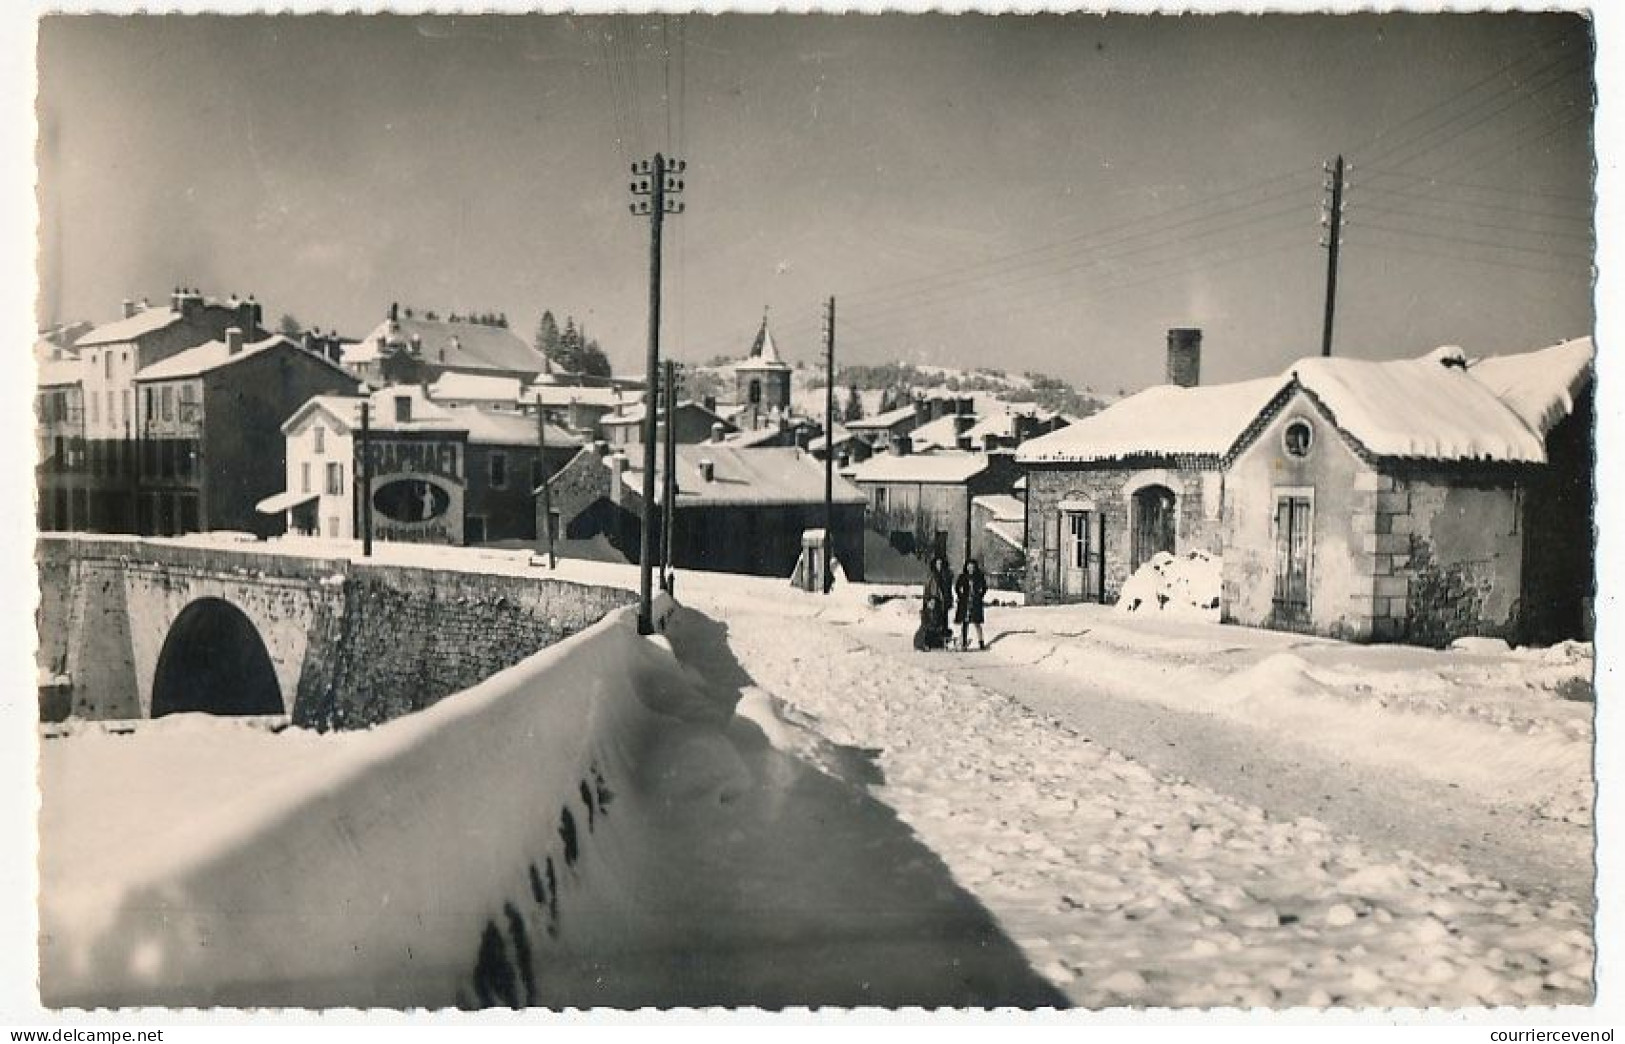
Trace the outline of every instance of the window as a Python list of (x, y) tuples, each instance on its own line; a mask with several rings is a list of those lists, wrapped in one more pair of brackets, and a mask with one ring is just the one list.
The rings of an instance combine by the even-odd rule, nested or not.
[(92, 424), (99, 424), (100, 420), (99, 410), (100, 396), (93, 390), (89, 395), (89, 419)]
[(165, 385), (160, 390), (160, 411), (161, 419), (166, 422), (174, 420), (174, 390), (172, 386)]
[(1283, 448), (1290, 457), (1303, 458), (1307, 456), (1313, 443), (1313, 429), (1307, 421), (1302, 419), (1295, 419), (1287, 424), (1282, 434)]
[(326, 533), (329, 538), (337, 538), (339, 535), (339, 516), (328, 516), (327, 521)]
[(1274, 538), (1275, 576), (1273, 600), (1277, 623), (1289, 626), (1300, 626), (1307, 623), (1312, 569), (1313, 495), (1310, 489), (1284, 488), (1276, 490), (1275, 509), (1273, 524)]
[(342, 495), (344, 491), (343, 484), (343, 464), (336, 462), (329, 462), (326, 466), (326, 495)]
[(1082, 569), (1087, 566), (1089, 555), (1089, 513), (1081, 512), (1068, 512), (1067, 516), (1069, 532), (1068, 553), (1068, 564), (1073, 569)]
[(394, 403), (395, 422), (400, 423), (408, 423), (411, 419), (411, 396), (395, 396)]
[(112, 369), (113, 355), (111, 351), (102, 354), (102, 359), (104, 374), (104, 378), (111, 379), (112, 375)]
[(121, 392), (121, 416), (122, 422), (127, 428), (131, 423), (131, 392), (128, 388)]
[(325, 452), (325, 429), (320, 425), (316, 425), (313, 430), (313, 437), (314, 453), (322, 456)]
[(874, 491), (874, 508), (877, 513), (882, 513), (886, 511), (887, 507), (887, 489), (884, 487), (876, 487)]
[(311, 480), (311, 466), (310, 462), (301, 462), (301, 493), (309, 493), (312, 491)]
[(490, 485), (495, 489), (505, 489), (507, 484), (507, 463), (505, 453), (493, 452), (489, 459)]
[(143, 389), (144, 407), (144, 421), (149, 424), (155, 419), (155, 402), (153, 389), (151, 387)]
[(106, 403), (106, 419), (109, 426), (116, 426), (117, 422), (115, 413), (116, 401), (115, 394), (112, 389), (107, 389), (105, 393)]

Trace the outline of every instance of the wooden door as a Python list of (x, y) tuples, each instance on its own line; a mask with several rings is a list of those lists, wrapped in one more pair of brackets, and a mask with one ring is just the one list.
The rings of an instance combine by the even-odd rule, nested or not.
[(1174, 493), (1165, 486), (1151, 485), (1136, 491), (1133, 496), (1133, 524), (1131, 569), (1136, 569), (1159, 552), (1174, 553), (1175, 547)]
[(1312, 502), (1309, 497), (1297, 495), (1282, 495), (1277, 498), (1274, 523), (1275, 577), (1273, 600), (1275, 615), (1281, 624), (1289, 626), (1306, 626), (1309, 618), (1309, 591), (1311, 556)]

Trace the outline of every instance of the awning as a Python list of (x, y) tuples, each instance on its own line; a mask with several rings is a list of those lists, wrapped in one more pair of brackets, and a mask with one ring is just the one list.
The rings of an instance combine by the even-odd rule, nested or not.
[(285, 491), (266, 498), (256, 504), (256, 510), (263, 514), (274, 515), (317, 499), (318, 493)]

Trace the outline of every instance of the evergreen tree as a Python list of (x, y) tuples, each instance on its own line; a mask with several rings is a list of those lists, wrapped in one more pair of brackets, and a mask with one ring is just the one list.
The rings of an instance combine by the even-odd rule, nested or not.
[(278, 327), (278, 332), (287, 337), (296, 339), (301, 335), (303, 327), (299, 320), (291, 314), (285, 313), (280, 316)]
[(582, 373), (583, 344), (581, 334), (572, 317), (567, 315), (566, 325), (560, 336), (558, 354), (554, 359), (555, 365), (567, 372), (574, 373)]
[(556, 365), (560, 363), (559, 356), (561, 336), (557, 322), (550, 310), (544, 310), (540, 319), (535, 338), (534, 347)]
[(606, 378), (613, 376), (611, 364), (599, 343), (594, 338), (586, 342), (581, 354), (581, 373), (590, 376)]

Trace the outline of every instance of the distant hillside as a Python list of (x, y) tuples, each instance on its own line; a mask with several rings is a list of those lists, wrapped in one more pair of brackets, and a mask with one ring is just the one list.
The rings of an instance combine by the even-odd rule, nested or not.
[[(917, 392), (944, 391), (972, 394), (978, 401), (1028, 402), (1078, 418), (1092, 414), (1117, 397), (1086, 387), (1080, 390), (1060, 378), (1030, 371), (1015, 376), (994, 368), (961, 369), (904, 363), (840, 367), (836, 376), (837, 408), (843, 411), (850, 387), (858, 389), (866, 416), (880, 412), (883, 396), (890, 402), (905, 401)], [(696, 398), (714, 394), (723, 402), (734, 396), (733, 361), (719, 358), (685, 372), (685, 393)], [(800, 410), (814, 412), (822, 400), (824, 379), (822, 371), (797, 363), (792, 375), (792, 400)]]

